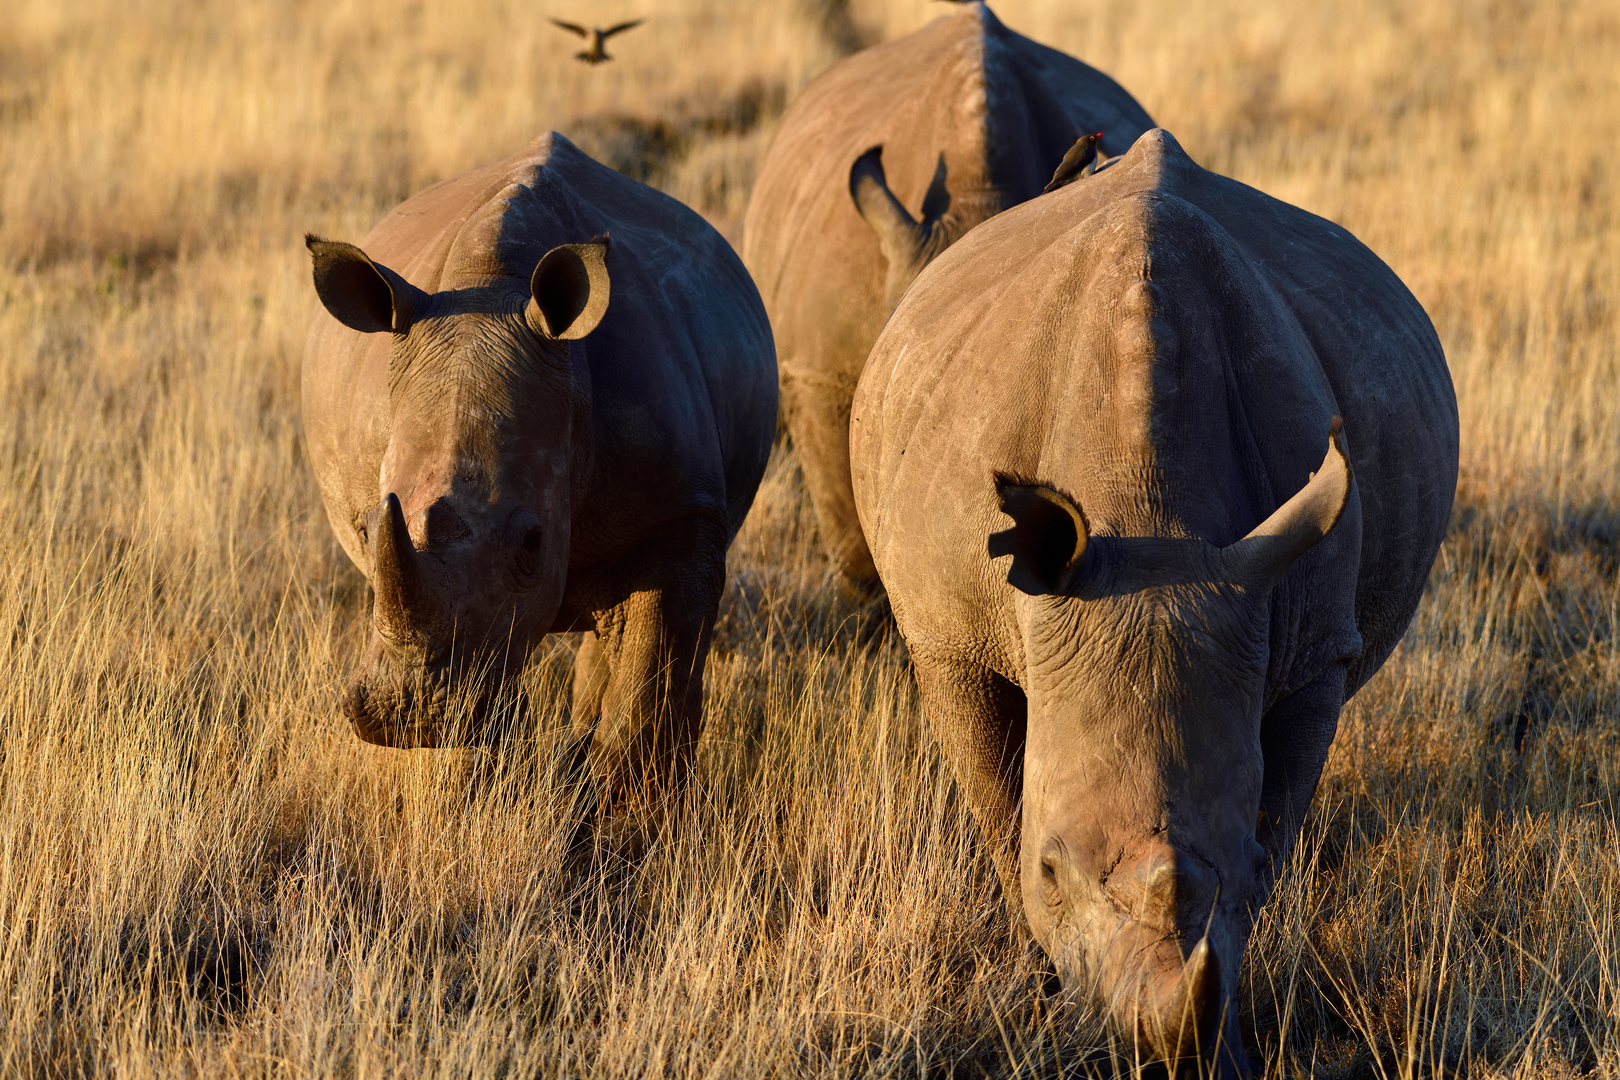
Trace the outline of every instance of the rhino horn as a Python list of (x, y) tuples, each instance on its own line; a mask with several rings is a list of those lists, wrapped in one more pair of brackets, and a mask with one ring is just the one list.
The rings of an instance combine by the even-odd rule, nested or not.
[(1246, 1057), (1234, 1048), (1220, 1046), (1226, 1002), (1223, 993), (1219, 959), (1207, 935), (1201, 939), (1188, 956), (1173, 986), (1156, 1001), (1138, 1000), (1137, 1035), (1157, 1058), (1171, 1064), (1189, 1058), (1218, 1062), (1217, 1075), (1247, 1075), (1250, 1071)]
[(1222, 549), (1222, 558), (1234, 581), (1264, 586), (1275, 582), (1298, 558), (1328, 534), (1339, 521), (1349, 501), (1353, 476), (1345, 450), (1340, 417), (1331, 419), (1326, 455), (1320, 468), (1312, 474), (1305, 486), (1244, 538)]
[(373, 583), (376, 600), (374, 620), (378, 633), (388, 642), (398, 645), (427, 643), (445, 622), (441, 606), (423, 577), (398, 498), (393, 492), (386, 497), (377, 534)]

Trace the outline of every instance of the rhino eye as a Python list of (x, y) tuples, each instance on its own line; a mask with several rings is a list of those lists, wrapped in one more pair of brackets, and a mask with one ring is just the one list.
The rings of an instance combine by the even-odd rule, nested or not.
[(519, 571), (525, 576), (531, 576), (538, 571), (543, 537), (540, 528), (536, 526), (528, 529), (523, 534), (516, 556)]
[(1061, 902), (1054, 858), (1049, 856), (1041, 860), (1041, 882), (1048, 903), (1055, 906)]
[(544, 540), (543, 528), (531, 512), (520, 510), (514, 514), (509, 526), (509, 534), (514, 545), (514, 557), (517, 571), (521, 577), (533, 577), (540, 569)]
[(358, 515), (354, 521), (354, 528), (362, 546), (368, 546), (370, 541), (370, 535), (380, 515), (382, 507), (380, 505), (363, 514)]

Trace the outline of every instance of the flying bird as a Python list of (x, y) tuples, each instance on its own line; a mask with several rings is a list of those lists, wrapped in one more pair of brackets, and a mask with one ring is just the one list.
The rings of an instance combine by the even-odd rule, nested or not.
[(640, 25), (645, 19), (638, 19), (621, 23), (606, 29), (585, 27), (553, 18), (549, 20), (557, 26), (587, 40), (588, 44), (585, 50), (575, 54), (575, 58), (588, 64), (595, 65), (613, 59), (605, 50), (605, 42), (609, 37)]
[(1067, 152), (1049, 182), (1043, 189), (1043, 193), (1054, 191), (1076, 180), (1093, 174), (1100, 162), (1099, 157), (1098, 143), (1103, 133), (1081, 136)]

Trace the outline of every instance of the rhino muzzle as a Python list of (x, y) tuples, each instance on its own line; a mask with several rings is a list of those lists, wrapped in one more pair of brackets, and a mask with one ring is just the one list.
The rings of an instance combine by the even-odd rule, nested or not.
[[(496, 738), (490, 723), (502, 685), (524, 664), (526, 637), (512, 633), (503, 638), (477, 633), (478, 615), (490, 598), (472, 595), (447, 572), (440, 543), (449, 532), (453, 543), (466, 537), (468, 527), (443, 499), (428, 508), (422, 528), (430, 546), (422, 552), (415, 548), (398, 495), (390, 492), (369, 518), (374, 533), (371, 581), (375, 595), (370, 642), (343, 696), (343, 710), (361, 740), (390, 747), (423, 748), (481, 745)], [(445, 601), (446, 594), (457, 595), (457, 606)], [(512, 625), (496, 620), (498, 628)]]
[(368, 743), (398, 748), (431, 748), (458, 743), (447, 729), (446, 719), (454, 681), (447, 661), (453, 621), (427, 579), (409, 533), (399, 498), (392, 491), (384, 499), (377, 522), (372, 579), (375, 598), (373, 613), (374, 640), (344, 695), (344, 710), (357, 736)]
[(1055, 916), (1046, 933), (1046, 945), (1072, 993), (1083, 988), (1105, 1006), (1127, 1043), (1126, 1052), (1140, 1060), (1196, 1064), (1204, 1073), (1227, 1077), (1249, 1077), (1253, 1070), (1242, 1049), (1236, 1021), (1235, 975), (1242, 944), (1234, 944), (1230, 914), (1221, 903), (1221, 874), (1205, 860), (1156, 839), (1131, 845), (1107, 874), (1089, 874), (1066, 858), (1063, 844), (1055, 839), (1046, 844), (1039, 863), (1044, 906)]
[(1235, 1014), (1236, 1002), (1228, 991), (1221, 958), (1207, 935), (1182, 959), (1179, 942), (1171, 942), (1151, 951), (1142, 967), (1122, 974), (1111, 988), (1102, 987), (1111, 1014), (1133, 1043), (1137, 1058), (1161, 1061), (1173, 1067), (1179, 1063), (1196, 1062), (1220, 1076), (1249, 1076), (1252, 1070), (1240, 1047)]
[[(1194, 1070), (1200, 1076), (1247, 1079), (1253, 1075), (1252, 1065), (1241, 1047), (1234, 984), (1219, 948), (1209, 935), (1199, 938), (1185, 954), (1183, 940), (1158, 938), (1148, 927), (1124, 925), (1110, 941), (1053, 949), (1067, 992), (1088, 994), (1105, 1007), (1123, 1041), (1123, 1055), (1140, 1063), (1161, 1062), (1175, 1072), (1178, 1067)], [(1064, 934), (1049, 937), (1048, 948)]]
[(375, 650), (347, 686), (343, 700), (344, 711), (358, 737), (369, 743), (398, 748), (434, 748), (482, 745), (495, 737), (490, 724), (502, 680), (440, 664), (432, 668), (403, 670), (384, 661), (375, 663)]
[(409, 672), (388, 671), (382, 664), (365, 664), (351, 681), (344, 695), (344, 710), (357, 736), (368, 743), (399, 748), (430, 748), (460, 743), (449, 739), (451, 725), (446, 723), (453, 686), (447, 672), (424, 670)]

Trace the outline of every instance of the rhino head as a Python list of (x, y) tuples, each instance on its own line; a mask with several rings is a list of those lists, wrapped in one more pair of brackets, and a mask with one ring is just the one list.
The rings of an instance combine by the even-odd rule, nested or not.
[(496, 276), (483, 285), (428, 295), (354, 246), (308, 237), (317, 293), (328, 311), (351, 330), (392, 334), (389, 367), (389, 437), (378, 475), (378, 502), (352, 524), (361, 561), (375, 592), (368, 647), (345, 695), (345, 708), (357, 734), (368, 742), (405, 748), (479, 741), (490, 700), (503, 679), (519, 671), (531, 648), (553, 627), (566, 585), (576, 460), (589, 390), (568, 345), (590, 333), (602, 319), (610, 299), (605, 240), (554, 248), (538, 262), (525, 289), (520, 280)]
[(1083, 508), (1053, 487), (996, 477), (1003, 510), (1016, 524), (990, 538), (991, 557), (1012, 555), (1008, 582), (1024, 595), (1017, 607), (1026, 649), (1027, 715), (1019, 874), (1027, 920), (1071, 992), (1090, 994), (1105, 1006), (1138, 1054), (1171, 1062), (1198, 1057), (1224, 1074), (1248, 1075), (1236, 1026), (1235, 989), (1252, 919), (1270, 886), (1273, 856), (1256, 837), (1265, 772), (1260, 726), (1269, 653), (1269, 593), (1291, 564), (1335, 527), (1350, 497), (1351, 475), (1335, 418), (1325, 460), (1304, 488), (1244, 538), (1223, 548), (1187, 537), (1090, 536)]

